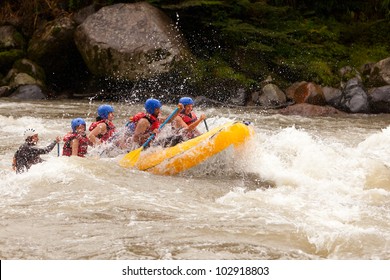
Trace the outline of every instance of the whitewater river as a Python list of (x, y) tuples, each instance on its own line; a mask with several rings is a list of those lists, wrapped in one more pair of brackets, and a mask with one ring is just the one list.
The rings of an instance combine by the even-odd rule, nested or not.
[[(348, 115), (340, 117), (314, 117), (284, 116), (271, 111), (210, 108), (199, 109), (197, 113), (206, 113), (209, 128), (231, 120), (251, 120), (256, 135), (239, 151), (229, 149), (196, 167), (176, 176), (159, 176), (118, 166), (121, 153), (109, 156), (97, 149), (91, 149), (88, 158), (58, 156), (57, 146), (50, 154), (42, 156), (46, 162), (32, 166), (29, 172), (16, 175), (11, 168), (13, 154), (23, 142), (23, 130), (32, 127), (39, 131), (40, 139), (38, 146), (45, 146), (57, 136), (62, 136), (69, 131), (71, 118), (84, 117), (89, 125), (95, 117), (96, 108), (102, 103), (98, 101), (48, 101), (20, 102), (10, 99), (0, 99), (0, 259), (139, 259), (178, 259), (182, 260), (233, 259), (304, 259), (390, 259), (390, 115)], [(129, 116), (141, 110), (143, 106), (109, 102), (116, 109), (114, 123), (121, 129)], [(168, 115), (175, 107), (163, 105), (163, 114)], [(202, 123), (198, 129), (206, 131)]]

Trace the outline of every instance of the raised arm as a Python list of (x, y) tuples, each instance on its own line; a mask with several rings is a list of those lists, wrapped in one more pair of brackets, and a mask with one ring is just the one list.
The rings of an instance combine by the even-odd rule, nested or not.
[(56, 139), (51, 142), (53, 143), (50, 143), (47, 147), (43, 148), (36, 148), (34, 149), (36, 154), (47, 154), (52, 151), (54, 147), (55, 147), (57, 143), (59, 143), (61, 139), (60, 137), (56, 137)]
[(186, 129), (189, 131), (191, 131), (195, 129), (199, 124), (201, 122), (205, 119), (206, 119), (206, 118), (205, 114), (202, 114), (197, 120), (189, 125), (188, 125)]

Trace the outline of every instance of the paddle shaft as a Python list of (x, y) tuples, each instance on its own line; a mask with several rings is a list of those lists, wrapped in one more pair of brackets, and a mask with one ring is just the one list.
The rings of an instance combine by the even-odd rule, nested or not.
[(209, 129), (205, 118), (204, 120), (203, 120), (207, 131), (209, 131)]
[[(166, 119), (163, 123), (159, 126), (158, 131), (162, 131), (161, 130), (166, 124), (167, 123), (171, 120), (174, 115), (178, 112), (179, 108), (176, 108)], [(155, 136), (154, 132), (146, 141), (142, 146), (144, 148), (148, 145), (151, 140), (155, 137)]]

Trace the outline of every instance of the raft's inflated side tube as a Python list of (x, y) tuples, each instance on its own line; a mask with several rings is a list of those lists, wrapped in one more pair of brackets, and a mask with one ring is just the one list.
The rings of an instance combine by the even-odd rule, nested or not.
[(208, 158), (222, 151), (232, 145), (238, 147), (250, 138), (254, 132), (252, 127), (240, 122), (230, 122), (215, 128), (199, 136), (184, 142), (180, 143), (176, 146), (163, 149), (150, 149), (143, 152), (135, 165), (135, 168), (140, 170), (162, 175), (173, 175), (186, 170), (199, 164)]

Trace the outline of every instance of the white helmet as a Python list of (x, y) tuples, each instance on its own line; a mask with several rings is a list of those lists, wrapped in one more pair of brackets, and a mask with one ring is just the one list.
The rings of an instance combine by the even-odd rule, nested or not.
[(27, 129), (25, 130), (23, 136), (24, 134), (24, 138), (27, 138), (32, 136), (38, 134), (38, 132), (36, 132), (36, 130), (32, 128)]

